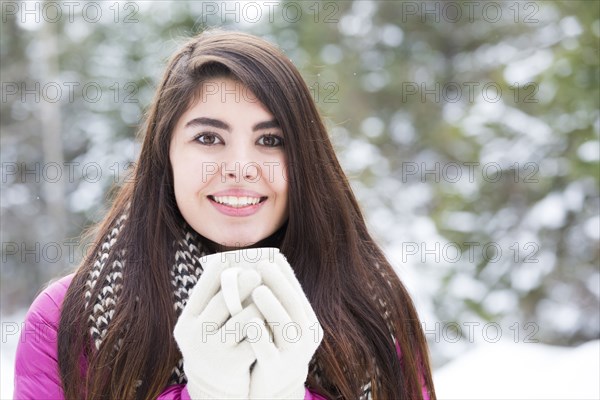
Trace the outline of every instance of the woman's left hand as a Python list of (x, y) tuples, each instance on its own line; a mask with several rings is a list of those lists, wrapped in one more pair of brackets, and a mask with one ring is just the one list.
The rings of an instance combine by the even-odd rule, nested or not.
[(255, 266), (262, 278), (263, 284), (252, 291), (252, 300), (263, 316), (265, 321), (253, 321), (263, 329), (254, 337), (247, 338), (253, 348), (257, 360), (251, 372), (250, 399), (280, 398), (285, 399), (304, 399), (305, 391), (304, 384), (308, 374), (308, 367), (314, 353), (322, 341), (323, 331), (314, 311), (291, 267), (283, 255), (277, 253), (275, 263), (259, 263)]

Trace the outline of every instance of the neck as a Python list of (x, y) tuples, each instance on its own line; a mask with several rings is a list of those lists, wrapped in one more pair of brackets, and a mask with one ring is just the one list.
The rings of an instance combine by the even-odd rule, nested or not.
[(278, 230), (269, 236), (257, 242), (242, 246), (227, 246), (213, 241), (205, 237), (200, 235), (201, 239), (206, 243), (206, 247), (213, 253), (222, 252), (233, 250), (237, 250), (250, 248), (271, 247), (279, 248), (286, 231), (287, 227), (287, 221)]

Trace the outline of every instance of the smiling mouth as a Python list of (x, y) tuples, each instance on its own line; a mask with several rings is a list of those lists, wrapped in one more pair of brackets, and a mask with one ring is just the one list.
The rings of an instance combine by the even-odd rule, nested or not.
[(266, 196), (262, 197), (240, 196), (218, 196), (208, 195), (209, 200), (219, 204), (234, 208), (241, 208), (256, 205), (265, 201), (268, 197)]

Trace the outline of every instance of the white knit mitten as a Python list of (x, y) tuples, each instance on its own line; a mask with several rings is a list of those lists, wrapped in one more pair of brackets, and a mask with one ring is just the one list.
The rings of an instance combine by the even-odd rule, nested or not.
[(249, 270), (256, 271), (257, 264), (275, 264), (276, 257), (284, 258), (279, 252), (279, 248), (265, 248), (254, 248), (235, 250), (217, 253), (203, 257), (201, 260), (202, 265), (206, 268), (220, 267), (222, 271), (220, 277), (221, 289), (227, 308), (233, 317), (240, 312), (246, 307), (252, 303), (252, 299), (244, 293), (243, 297), (240, 292), (240, 286), (237, 282), (241, 279), (239, 274), (245, 270)]
[(246, 340), (250, 342), (257, 360), (251, 372), (250, 399), (304, 399), (305, 391), (304, 384), (308, 374), (308, 365), (323, 338), (323, 332), (313, 309), (291, 267), (283, 255), (277, 254), (274, 262), (258, 262), (255, 267), (261, 276), (263, 284), (252, 291), (252, 299), (255, 306), (260, 310), (263, 320), (254, 320), (256, 324), (265, 321), (268, 328), (255, 337), (248, 336)]
[(235, 286), (236, 299), (228, 299), (228, 303), (245, 304), (235, 315), (231, 315), (221, 288), (224, 270), (229, 267), (229, 263), (220, 263), (214, 256), (211, 262), (203, 263), (204, 270), (176, 324), (174, 331), (174, 336), (183, 356), (185, 373), (188, 381), (187, 389), (193, 399), (245, 399), (249, 398), (250, 368), (256, 358), (249, 342), (244, 339), (243, 327), (261, 316), (255, 305), (247, 301), (252, 291), (262, 283), (258, 272), (248, 268), (227, 273), (224, 278), (228, 286)]

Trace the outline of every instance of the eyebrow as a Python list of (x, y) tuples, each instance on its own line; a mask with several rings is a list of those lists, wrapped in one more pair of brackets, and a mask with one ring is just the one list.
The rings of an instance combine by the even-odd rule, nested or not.
[[(199, 117), (191, 120), (187, 122), (185, 126), (186, 128), (190, 127), (199, 126), (203, 125), (225, 130), (231, 133), (231, 129), (230, 125), (223, 121), (216, 119), (204, 117)], [(274, 118), (273, 120), (263, 121), (258, 123), (253, 126), (252, 130), (255, 131), (266, 129), (275, 128), (280, 128), (279, 124)]]

